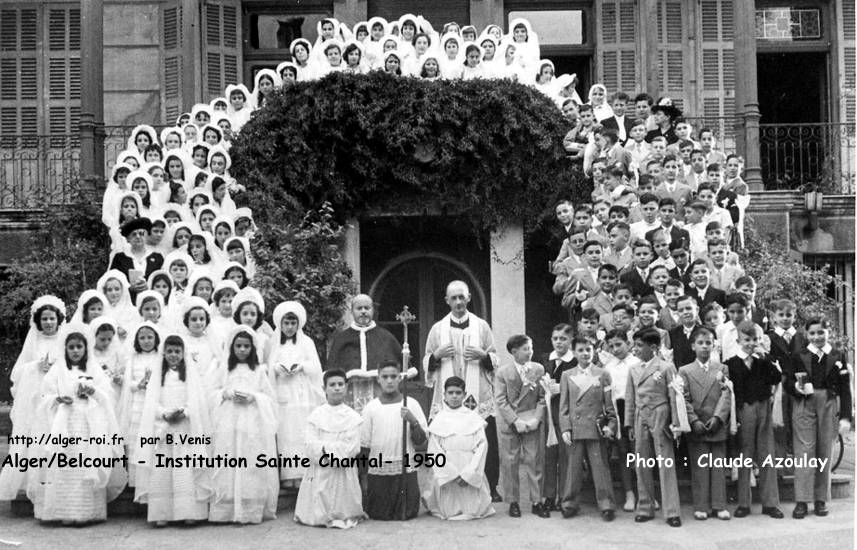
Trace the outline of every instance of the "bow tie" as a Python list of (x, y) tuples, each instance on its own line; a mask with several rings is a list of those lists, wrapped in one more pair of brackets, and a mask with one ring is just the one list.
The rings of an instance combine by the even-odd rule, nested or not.
[(458, 323), (452, 319), (450, 319), (450, 327), (455, 328), (463, 330), (468, 328), (469, 326), (469, 317), (468, 319), (460, 323)]

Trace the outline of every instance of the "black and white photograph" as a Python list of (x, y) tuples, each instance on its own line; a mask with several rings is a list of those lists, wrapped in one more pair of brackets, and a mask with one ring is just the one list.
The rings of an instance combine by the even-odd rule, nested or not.
[(559, 549), (825, 550), (855, 548), (855, 197), (857, 193), (857, 3), (849, 0), (0, 0), (0, 549), (152, 548)]

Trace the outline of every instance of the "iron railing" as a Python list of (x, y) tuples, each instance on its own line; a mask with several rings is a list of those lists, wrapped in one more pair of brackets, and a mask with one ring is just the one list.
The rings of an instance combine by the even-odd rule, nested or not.
[[(0, 135), (0, 209), (37, 209), (46, 204), (62, 204), (71, 199), (73, 184), (79, 175), (80, 155), (80, 135), (51, 134), (46, 136), (38, 135)], [(133, 128), (129, 126), (105, 126), (105, 174), (109, 175), (118, 154), (126, 148), (128, 138)]]
[(854, 124), (845, 123), (806, 123), (802, 124), (760, 124), (760, 150), (763, 179), (766, 189), (795, 189), (802, 186), (816, 185), (826, 193), (841, 194), (853, 194), (855, 190), (855, 163), (857, 156)]

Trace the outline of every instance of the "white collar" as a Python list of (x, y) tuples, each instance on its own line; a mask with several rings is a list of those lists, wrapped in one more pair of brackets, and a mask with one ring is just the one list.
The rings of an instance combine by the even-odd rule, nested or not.
[(751, 357), (754, 355), (745, 353), (742, 349), (739, 348), (736, 354), (740, 359), (745, 360), (749, 357)]
[(450, 312), (450, 317), (451, 321), (457, 324), (461, 324), (470, 320), (469, 319), (470, 314), (468, 309), (462, 317), (458, 318), (457, 318), (451, 313)]
[(696, 288), (697, 292), (697, 293), (700, 297), (704, 297), (710, 285), (710, 282), (709, 284), (702, 288)]
[(549, 356), (549, 361), (554, 361), (558, 359), (564, 362), (570, 362), (574, 358), (572, 353), (569, 349), (563, 356), (559, 357), (556, 351), (552, 351)]
[(707, 362), (703, 362), (698, 359), (697, 358), (697, 363), (702, 369), (707, 371), (710, 367), (711, 360), (710, 362), (710, 360)]
[(793, 336), (796, 334), (796, 330), (794, 326), (790, 327), (788, 328), (790, 329), (784, 329), (778, 326), (774, 328), (774, 332), (778, 335), (782, 337), (784, 333), (787, 333)]
[(820, 349), (813, 344), (809, 344), (807, 347), (807, 350), (814, 355), (819, 356), (824, 355), (828, 355), (832, 351), (832, 347), (829, 343)]

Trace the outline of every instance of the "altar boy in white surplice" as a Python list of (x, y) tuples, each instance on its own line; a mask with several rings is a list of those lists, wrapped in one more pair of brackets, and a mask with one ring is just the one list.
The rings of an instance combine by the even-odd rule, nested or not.
[(428, 429), (429, 433), (428, 456), (445, 456), (444, 464), (435, 464), (432, 470), (433, 476), (431, 484), (423, 494), (425, 505), (432, 514), (442, 519), (457, 520), (477, 519), (493, 515), (495, 511), (491, 502), (491, 496), (484, 470), (485, 459), (487, 454), (487, 440), (484, 432), (485, 422), (478, 414), (462, 405), (466, 391), (465, 381), (453, 375), (444, 382), (444, 407), (434, 418)]
[(487, 322), (467, 310), (471, 297), (468, 286), (463, 281), (453, 281), (447, 286), (445, 299), (452, 312), (432, 326), (426, 342), (423, 364), (427, 385), (434, 388), (430, 415), (432, 419), (442, 408), (445, 381), (452, 376), (457, 376), (465, 381), (466, 387), (463, 406), (476, 412), (486, 423), (485, 431), (488, 442), (488, 450), (485, 469), (493, 499), (499, 501), (496, 489), (499, 477), (499, 462), (494, 405), (494, 372), (498, 362), (493, 334)]

